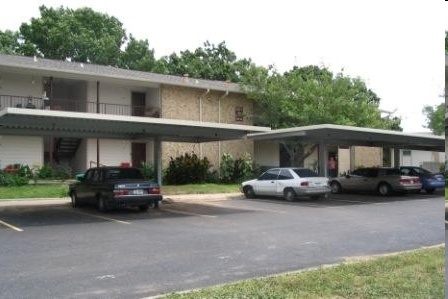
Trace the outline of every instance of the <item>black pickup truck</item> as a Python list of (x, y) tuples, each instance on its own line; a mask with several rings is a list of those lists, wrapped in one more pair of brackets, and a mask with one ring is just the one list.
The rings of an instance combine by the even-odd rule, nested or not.
[(114, 166), (110, 167), (97, 167), (88, 169), (83, 176), (78, 176), (79, 181), (69, 186), (69, 194), (73, 207), (77, 207), (81, 204), (95, 204), (100, 212), (105, 212), (112, 208), (123, 207), (137, 207), (142, 211), (148, 210), (149, 206), (158, 207), (160, 202), (164, 198), (160, 193), (160, 187), (157, 183), (146, 180), (139, 168)]

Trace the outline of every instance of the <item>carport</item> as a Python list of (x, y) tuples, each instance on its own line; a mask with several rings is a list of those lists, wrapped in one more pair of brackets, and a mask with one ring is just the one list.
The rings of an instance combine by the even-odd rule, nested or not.
[(336, 144), (340, 146), (357, 146), (386, 147), (394, 149), (394, 158), (395, 166), (399, 166), (399, 150), (403, 149), (445, 152), (445, 140), (444, 136), (438, 136), (431, 134), (414, 134), (388, 130), (327, 124), (273, 130), (269, 132), (257, 133), (251, 133), (246, 137), (256, 140), (291, 141), (319, 144), (318, 154), (319, 172), (327, 176), (328, 172), (327, 166), (328, 146), (331, 144)]
[[(42, 136), (65, 137), (125, 139), (154, 141), (154, 164), (157, 174), (158, 182), (161, 183), (161, 142), (166, 141), (199, 143), (204, 142), (243, 139), (250, 133), (270, 131), (270, 128), (254, 126), (217, 123), (170, 119), (116, 115), (77, 112), (16, 108), (8, 107), (0, 110), (0, 135)], [(99, 165), (99, 146), (97, 146), (97, 165)]]

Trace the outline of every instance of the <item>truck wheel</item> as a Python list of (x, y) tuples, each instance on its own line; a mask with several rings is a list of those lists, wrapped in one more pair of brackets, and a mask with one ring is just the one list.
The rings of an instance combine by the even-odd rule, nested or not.
[(104, 213), (108, 211), (108, 209), (105, 199), (103, 197), (99, 197), (98, 200), (97, 204), (98, 210), (99, 212)]
[(73, 208), (79, 207), (79, 205), (77, 195), (75, 191), (73, 191), (70, 196), (71, 198), (71, 204)]

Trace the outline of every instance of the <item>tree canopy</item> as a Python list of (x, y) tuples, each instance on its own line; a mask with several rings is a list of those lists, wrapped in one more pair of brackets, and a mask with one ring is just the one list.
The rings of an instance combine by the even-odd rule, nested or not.
[(55, 9), (41, 6), (40, 9), (41, 18), (32, 18), (29, 24), (23, 22), (20, 28), (20, 36), (23, 40), (24, 44), (28, 44), (34, 47), (36, 54), (52, 59), (70, 59), (81, 62), (89, 62), (107, 65), (117, 65), (120, 49), (126, 39), (126, 32), (122, 27), (122, 23), (114, 17), (96, 12), (89, 8), (81, 8), (74, 10), (62, 7)]
[(171, 55), (162, 57), (158, 62), (154, 70), (155, 72), (176, 75), (189, 75), (190, 77), (224, 81), (239, 82), (242, 76), (254, 65), (250, 59), (246, 59), (238, 60), (234, 52), (230, 51), (226, 46), (224, 41), (220, 43), (216, 46), (208, 41), (206, 41), (203, 47), (199, 47), (193, 51), (186, 50), (179, 53), (181, 54), (172, 53)]
[(422, 111), (424, 115), (425, 115), (427, 120), (427, 124), (425, 127), (430, 129), (434, 134), (438, 135), (442, 135), (445, 131), (445, 120), (444, 122), (446, 109), (445, 107), (445, 103), (442, 103), (436, 106), (424, 106), (423, 110)]
[(379, 106), (380, 99), (372, 90), (368, 89), (363, 81), (359, 78), (350, 78), (340, 73), (335, 76), (326, 67), (310, 66), (296, 67), (282, 75), (273, 69), (268, 70), (260, 68), (254, 68), (251, 73), (243, 78), (242, 85), (250, 98), (254, 99), (259, 106), (257, 117), (254, 121), (259, 124), (270, 126), (274, 128), (281, 128), (319, 124), (336, 124), (400, 130), (400, 119), (396, 118), (390, 119), (381, 117)]

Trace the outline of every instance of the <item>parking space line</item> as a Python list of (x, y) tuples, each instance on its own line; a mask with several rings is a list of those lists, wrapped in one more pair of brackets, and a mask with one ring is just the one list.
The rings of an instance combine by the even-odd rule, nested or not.
[(215, 218), (218, 216), (202, 214), (188, 212), (175, 210), (163, 207), (165, 208), (161, 209), (159, 210), (161, 210), (173, 213), (186, 215), (193, 216), (197, 216), (207, 218)]
[(114, 222), (122, 224), (130, 224), (132, 223), (128, 222), (112, 218), (99, 215), (95, 214), (78, 211), (72, 210), (72, 212), (76, 213), (93, 217), (97, 218)]
[(23, 232), (23, 230), (15, 226), (5, 222), (1, 220), (0, 219), (0, 224), (4, 225), (5, 226), (18, 232)]

